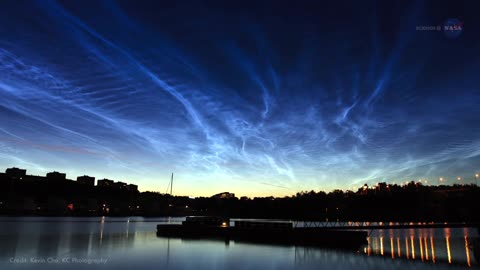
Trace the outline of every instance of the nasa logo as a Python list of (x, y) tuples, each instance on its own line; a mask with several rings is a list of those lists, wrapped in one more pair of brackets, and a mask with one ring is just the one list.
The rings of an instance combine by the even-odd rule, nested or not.
[(455, 38), (459, 36), (462, 33), (463, 29), (463, 25), (464, 23), (460, 21), (461, 20), (454, 18), (450, 18), (452, 19), (448, 19), (444, 24), (444, 27), (443, 27), (445, 35), (449, 38)]

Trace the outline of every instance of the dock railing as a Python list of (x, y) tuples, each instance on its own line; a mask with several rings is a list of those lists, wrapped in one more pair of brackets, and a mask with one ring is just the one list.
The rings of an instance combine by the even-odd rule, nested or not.
[(398, 229), (421, 228), (466, 228), (464, 227), (479, 228), (480, 226), (480, 222), (468, 222), (470, 223), (462, 222), (365, 222), (357, 221), (359, 222), (350, 221), (346, 222), (338, 221), (332, 221), (328, 222), (324, 221), (300, 221), (292, 221), (294, 227), (318, 227), (336, 229)]

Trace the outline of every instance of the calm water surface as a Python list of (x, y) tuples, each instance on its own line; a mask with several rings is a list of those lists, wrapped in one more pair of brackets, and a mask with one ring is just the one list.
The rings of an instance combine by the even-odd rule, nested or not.
[(401, 230), (380, 230), (372, 231), (368, 240), (369, 244), (356, 251), (343, 251), (306, 247), (275, 246), (218, 241), (170, 239), (157, 237), (155, 232), (157, 224), (163, 222), (177, 223), (183, 219), (133, 217), (129, 218), (84, 218), (0, 217), (0, 269), (92, 269), (92, 267), (104, 269), (255, 269), (419, 269), (454, 269), (479, 268), (474, 246), (478, 241), (478, 233), (470, 229), (423, 229)]

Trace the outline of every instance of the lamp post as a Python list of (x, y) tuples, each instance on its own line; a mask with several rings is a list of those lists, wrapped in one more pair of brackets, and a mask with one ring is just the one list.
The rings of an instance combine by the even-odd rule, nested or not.
[(444, 179), (445, 178), (441, 177), (439, 179), (439, 185), (442, 185), (440, 184), (444, 182)]
[(477, 172), (475, 175), (475, 183), (477, 187), (478, 185), (478, 179), (480, 176), (479, 172), (478, 174)]
[(458, 176), (460, 177), (457, 177), (457, 180), (461, 182), (463, 186), (463, 184), (462, 177)]

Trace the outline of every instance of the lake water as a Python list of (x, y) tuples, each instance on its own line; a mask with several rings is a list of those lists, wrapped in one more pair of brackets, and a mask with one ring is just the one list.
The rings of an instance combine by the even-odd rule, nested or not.
[(84, 218), (0, 217), (0, 269), (90, 269), (94, 268), (107, 269), (278, 269), (441, 269), (455, 269), (478, 268), (479, 264), (471, 246), (478, 241), (478, 234), (476, 230), (462, 228), (458, 229), (372, 230), (367, 245), (357, 250), (331, 250), (322, 248), (263, 245), (220, 241), (170, 239), (156, 237), (156, 224), (163, 222), (180, 222), (182, 218), (143, 218), (139, 217), (123, 218), (100, 217)]

